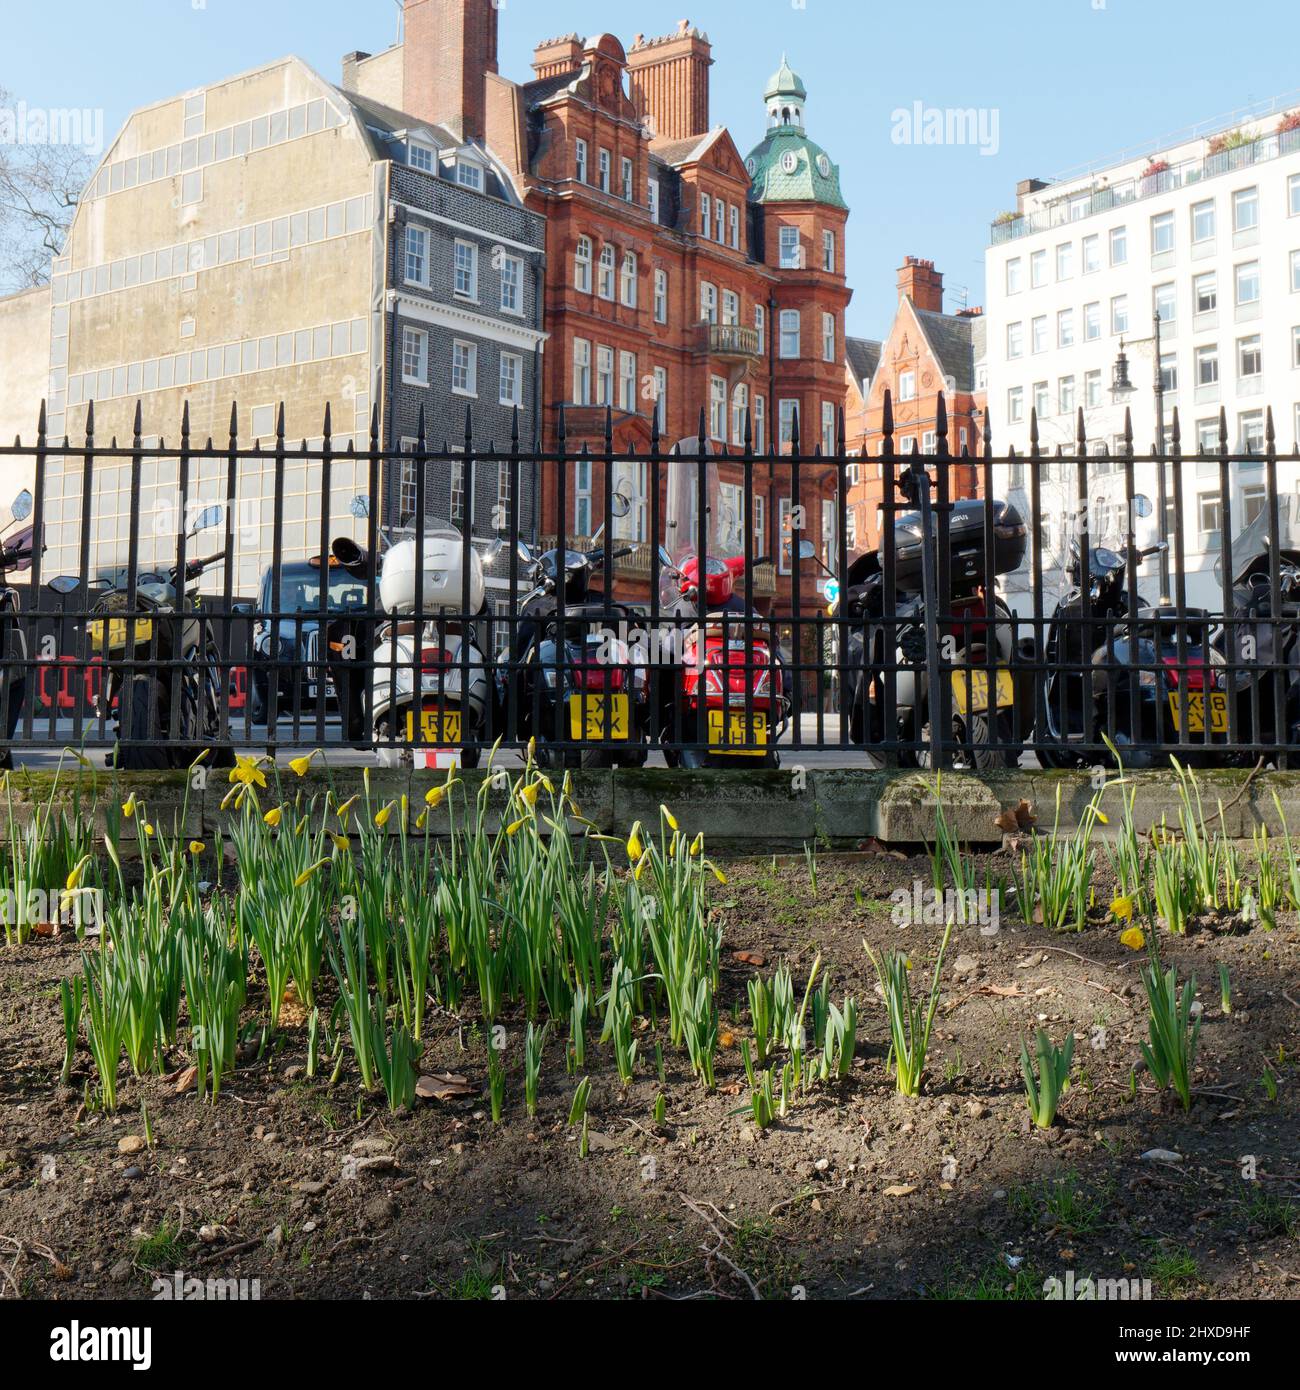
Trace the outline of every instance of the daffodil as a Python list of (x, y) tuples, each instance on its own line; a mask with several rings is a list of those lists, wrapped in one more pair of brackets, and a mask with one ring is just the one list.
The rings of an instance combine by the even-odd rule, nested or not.
[(260, 759), (249, 756), (237, 755), (236, 766), (230, 770), (229, 779), (232, 784), (239, 784), (245, 786), (257, 785), (263, 788), (267, 786), (266, 776), (259, 766)]
[(689, 852), (691, 857), (698, 857), (702, 852), (704, 841), (703, 832), (698, 832), (697, 835), (691, 843)]
[(337, 808), (336, 815), (341, 823), (345, 820), (352, 807), (358, 799), (358, 795), (354, 795)]
[(328, 863), (325, 859), (314, 864), (298, 875), (294, 882), (294, 888), (303, 887), (318, 871)]
[(375, 814), (374, 821), (377, 828), (385, 828), (397, 803), (390, 801)]
[(434, 786), (427, 791), (424, 799), (427, 806), (431, 808), (437, 808), (442, 802), (446, 795), (446, 788), (443, 786)]
[(427, 810), (420, 813), (416, 820), (415, 824), (417, 830), (423, 830), (427, 824), (428, 816)]
[(710, 861), (705, 861), (708, 867), (711, 871), (719, 884), (725, 886), (728, 882), (727, 876), (714, 864)]
[(1119, 895), (1110, 903), (1110, 911), (1119, 921), (1131, 921), (1135, 906), (1134, 901), (1131, 896)]
[(660, 810), (663, 818), (671, 830), (675, 832), (679, 829), (678, 823), (674, 816), (668, 808), (661, 804)]
[(527, 817), (517, 820), (505, 828), (507, 837), (513, 838), (527, 822)]
[(91, 861), (91, 856), (87, 855), (81, 858), (68, 875), (66, 881), (66, 890), (72, 892), (79, 888), (86, 869)]
[(648, 851), (641, 855), (636, 864), (633, 875), (634, 881), (639, 882), (643, 872), (651, 857)]
[(154, 837), (156, 833), (155, 828), (151, 823), (145, 822), (143, 828), (147, 837)]
[(341, 834), (333, 834), (331, 837), (336, 848), (341, 852), (347, 852), (350, 848), (350, 841), (348, 837)]
[(205, 748), (196, 756), (190, 765), (190, 770), (203, 763), (210, 755), (212, 750), (209, 748)]
[(537, 802), (540, 789), (540, 782), (535, 782), (521, 788), (518, 794), (521, 800), (530, 807), (534, 807)]
[(314, 758), (320, 754), (321, 750), (315, 750), (310, 753), (290, 760), (289, 765), (290, 769), (300, 778), (304, 777), (308, 771)]
[(135, 794), (133, 792), (122, 806), (123, 816), (127, 819), (132, 819), (136, 813), (137, 805)]
[(645, 852), (640, 836), (641, 824), (638, 820), (634, 825), (627, 841), (626, 847), (629, 861), (634, 862), (640, 860)]
[(1140, 950), (1145, 946), (1145, 937), (1143, 931), (1138, 926), (1131, 926), (1120, 935), (1120, 942), (1127, 947), (1135, 951)]
[(197, 856), (203, 853), (206, 849), (206, 843), (196, 839), (190, 842), (189, 849), (191, 855)]
[(267, 811), (263, 817), (264, 823), (269, 827), (276, 828), (280, 825), (284, 811), (278, 806)]

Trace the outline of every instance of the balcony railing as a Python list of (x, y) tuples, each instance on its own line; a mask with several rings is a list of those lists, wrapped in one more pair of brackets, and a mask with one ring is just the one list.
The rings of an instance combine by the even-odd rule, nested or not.
[(991, 240), (994, 246), (1088, 218), (1136, 201), (1164, 195), (1174, 190), (1300, 151), (1300, 128), (1262, 137), (1258, 140), (1216, 153), (1199, 160), (1187, 160), (1146, 177), (1134, 178), (1074, 195), (1065, 195), (1049, 206), (1030, 213), (992, 223)]
[(726, 357), (743, 357), (754, 358), (760, 356), (762, 346), (759, 332), (753, 328), (736, 325), (707, 323), (701, 325), (700, 350), (715, 356)]

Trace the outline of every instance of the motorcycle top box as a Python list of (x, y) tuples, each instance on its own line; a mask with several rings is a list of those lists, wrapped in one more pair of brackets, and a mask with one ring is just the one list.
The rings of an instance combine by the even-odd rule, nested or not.
[[(953, 588), (985, 584), (985, 502), (981, 499), (953, 502), (949, 518), (949, 571)], [(1027, 547), (1027, 529), (1017, 509), (1007, 501), (993, 500), (992, 511), (995, 575), (1013, 573), (1023, 562)], [(895, 571), (897, 584), (904, 589), (920, 589), (922, 582), (922, 559), (923, 553), (920, 512), (906, 512), (895, 519)], [(931, 520), (937, 547), (940, 531), (937, 509)]]
[[(465, 541), (461, 533), (449, 528), (426, 532), (423, 547), (423, 601), (421, 611), (428, 614), (443, 608), (459, 615), (465, 603), (463, 569)], [(383, 607), (390, 612), (408, 613), (416, 610), (417, 540), (409, 537), (395, 543), (384, 555), (380, 583), (380, 597)], [(478, 614), (484, 599), (483, 562), (474, 547), (469, 546), (470, 564), (468, 614)]]

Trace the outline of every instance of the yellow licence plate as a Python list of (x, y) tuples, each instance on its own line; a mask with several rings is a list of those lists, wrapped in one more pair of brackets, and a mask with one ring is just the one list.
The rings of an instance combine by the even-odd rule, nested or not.
[[(126, 646), (128, 634), (128, 620), (124, 618), (111, 618), (106, 620), (98, 619), (89, 621), (87, 630), (93, 647), (111, 651)], [(135, 640), (137, 645), (149, 642), (152, 636), (153, 628), (152, 619), (138, 617), (135, 621)]]
[[(1201, 692), (1176, 692), (1170, 692), (1169, 699), (1172, 716), (1181, 735), (1181, 694), (1187, 700), (1187, 733), (1205, 733), (1205, 694)], [(1210, 706), (1211, 732), (1217, 734), (1227, 733), (1229, 726), (1227, 696), (1225, 692), (1210, 692)]]
[[(442, 712), (434, 710), (420, 712), (420, 740), (423, 744), (438, 748), (460, 747), (462, 735), (462, 715), (459, 710)], [(413, 744), (416, 740), (414, 711), (409, 711), (407, 723), (407, 739)]]
[[(986, 711), (988, 707), (988, 671), (973, 670), (953, 672), (952, 681), (957, 712), (961, 714)], [(1012, 706), (1014, 702), (1014, 681), (1011, 671), (998, 669), (996, 673), (995, 695), (996, 703), (999, 708)]]
[(630, 737), (630, 698), (626, 695), (571, 695), (568, 701), (570, 717), (570, 733), (573, 741), (590, 741), (601, 742), (607, 739), (623, 741)]
[[(725, 748), (739, 755), (762, 756), (767, 744), (767, 714), (754, 712), (751, 722), (747, 722), (745, 712), (709, 708), (707, 712), (707, 733), (709, 746)], [(745, 748), (746, 743), (754, 746)]]

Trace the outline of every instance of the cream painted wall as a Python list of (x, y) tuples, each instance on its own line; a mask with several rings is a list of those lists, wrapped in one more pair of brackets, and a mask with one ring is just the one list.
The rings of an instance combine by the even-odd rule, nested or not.
[[(49, 365), (49, 334), (50, 292), (47, 286), (0, 300), (0, 445), (13, 445), (15, 435), (21, 435), (25, 444), (35, 439), (40, 403), (44, 395)], [(12, 495), (31, 482), (34, 471), (33, 461), (4, 458), (0, 460), (0, 519)]]

